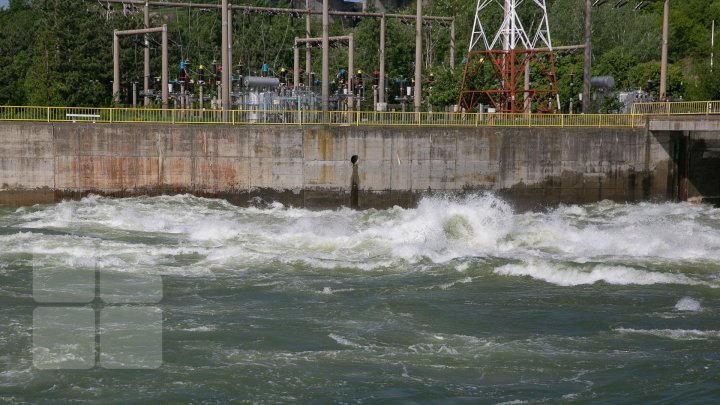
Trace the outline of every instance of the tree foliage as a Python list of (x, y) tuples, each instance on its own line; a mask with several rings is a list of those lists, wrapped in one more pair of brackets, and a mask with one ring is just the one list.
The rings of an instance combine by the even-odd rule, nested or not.
[[(112, 31), (143, 27), (142, 9), (88, 0), (10, 0), (8, 9), (0, 10), (0, 98), (0, 106), (13, 104), (99, 106), (112, 104)], [(657, 92), (662, 15), (662, 4), (656, 2), (636, 12), (631, 4), (615, 10), (608, 5), (593, 8), (593, 75), (613, 75), (617, 88), (649, 87)], [(720, 13), (720, 2), (716, 0), (686, 0), (671, 3), (669, 54), (670, 62), (668, 92), (688, 99), (719, 98), (718, 69), (709, 70), (710, 24)], [(423, 5), (425, 14), (455, 17), (455, 70), (449, 69), (449, 24), (434, 23), (424, 24), (422, 69), (426, 78), (432, 72), (436, 80), (429, 95), (430, 104), (439, 105), (456, 103), (464, 66), (462, 62), (469, 42), (474, 19), (476, 1), (458, 0), (429, 0)], [(235, 11), (233, 19), (233, 67), (242, 60), (245, 74), (258, 74), (263, 64), (268, 64), (272, 75), (282, 67), (292, 69), (294, 37), (305, 37), (305, 18), (300, 15), (250, 13)], [(170, 46), (170, 79), (179, 76), (179, 60), (192, 60), (187, 70), (196, 78), (198, 64), (205, 65), (208, 76), (213, 61), (220, 61), (221, 15), (216, 8), (198, 9), (152, 7), (151, 26), (168, 25)], [(387, 11), (410, 14), (407, 20), (386, 19), (386, 68), (390, 103), (399, 91), (398, 80), (412, 78), (414, 69), (414, 1), (383, 2)], [(330, 35), (354, 34), (355, 44), (355, 68), (365, 70), (367, 95), (371, 96), (370, 73), (379, 67), (379, 18), (331, 18)], [(584, 43), (584, 2), (576, 0), (547, 0), (553, 45), (571, 45)], [(580, 50), (555, 54), (556, 69), (562, 103), (567, 108), (569, 98), (581, 89), (583, 56)], [(127, 95), (130, 83), (143, 81), (143, 37), (137, 35), (121, 38), (121, 79), (123, 94)], [(344, 44), (330, 48), (331, 78), (341, 69), (347, 69), (347, 50)], [(151, 76), (160, 76), (160, 35), (151, 35)], [(249, 0), (241, 3), (265, 6), (304, 8), (304, 2), (288, 0)], [(312, 67), (316, 80), (320, 79), (320, 48), (313, 48)], [(312, 16), (312, 36), (319, 36), (322, 30), (320, 17)], [(493, 86), (494, 81), (491, 72), (479, 78), (483, 85)], [(488, 27), (499, 23), (500, 14), (489, 16)], [(219, 0), (193, 0), (215, 5)], [(569, 86), (572, 73), (574, 86), (572, 95)], [(525, 16), (533, 25), (538, 21), (531, 16)], [(354, 7), (334, 1), (333, 6)], [(301, 52), (301, 67), (306, 66)]]

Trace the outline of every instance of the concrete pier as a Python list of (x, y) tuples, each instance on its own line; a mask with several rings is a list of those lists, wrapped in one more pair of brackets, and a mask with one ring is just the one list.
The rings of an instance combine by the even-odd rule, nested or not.
[(352, 155), (357, 155), (358, 207), (414, 206), (421, 197), (429, 193), (462, 193), (489, 190), (505, 197), (522, 209), (561, 203), (586, 203), (607, 199), (617, 201), (669, 200), (720, 196), (720, 182), (715, 174), (720, 166), (720, 131), (650, 130), (651, 124), (641, 128), (461, 128), (421, 127), (261, 126), (52, 123), (2, 123), (0, 128), (0, 203), (14, 206), (58, 201), (64, 198), (76, 198), (92, 193), (117, 197), (182, 193), (225, 198), (242, 206), (259, 201), (278, 201), (298, 207), (329, 208), (351, 205)]

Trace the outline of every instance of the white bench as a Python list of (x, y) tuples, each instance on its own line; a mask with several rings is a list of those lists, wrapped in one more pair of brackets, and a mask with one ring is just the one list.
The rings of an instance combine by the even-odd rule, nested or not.
[(100, 119), (100, 115), (96, 114), (74, 114), (68, 113), (67, 112), (66, 117), (72, 118), (72, 122), (75, 123), (78, 117), (79, 118), (91, 118), (93, 123), (95, 123), (96, 119)]

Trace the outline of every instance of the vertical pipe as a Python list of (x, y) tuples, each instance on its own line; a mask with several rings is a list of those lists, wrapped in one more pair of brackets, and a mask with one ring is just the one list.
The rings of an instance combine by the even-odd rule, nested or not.
[(352, 111), (354, 106), (353, 90), (354, 74), (354, 50), (353, 35), (350, 33), (348, 41), (348, 74), (347, 91), (348, 95), (347, 102), (349, 111)]
[(180, 97), (179, 95), (180, 101), (180, 107), (181, 109), (185, 109), (185, 87), (184, 82), (181, 82), (180, 87)]
[[(509, 25), (504, 28), (502, 36), (503, 38), (503, 51), (508, 51), (510, 47), (510, 42), (509, 33), (510, 27)], [(511, 8), (510, 3), (511, 0), (504, 0), (504, 9), (503, 24), (507, 21), (509, 12)]]
[(132, 84), (132, 92), (133, 90), (132, 99), (132, 106), (133, 108), (137, 108), (137, 82), (133, 81)]
[(232, 14), (232, 8), (228, 6), (228, 17), (227, 34), (228, 38), (227, 49), (228, 71), (227, 76), (228, 80), (227, 99), (227, 109), (231, 109), (232, 107), (233, 74), (232, 70), (233, 66), (233, 61), (232, 50), (233, 46), (232, 27), (233, 23)]
[(590, 112), (590, 94), (591, 88), (590, 84), (591, 76), (591, 62), (592, 54), (591, 39), (592, 33), (591, 26), (591, 18), (592, 0), (585, 0), (585, 40), (584, 57), (583, 80), (582, 103), (582, 112), (586, 114)]
[(321, 76), (322, 84), (322, 103), (323, 121), (327, 122), (329, 106), (329, 26), (329, 11), (328, 6), (329, 0), (323, 0), (322, 19), (322, 78)]
[[(149, 34), (145, 32), (144, 37), (144, 74), (143, 87), (145, 96), (144, 99), (144, 106), (149, 107), (151, 103), (151, 99), (147, 95), (149, 91), (150, 71), (150, 55)], [(144, 6), (144, 28), (148, 30), (150, 21), (149, 14), (149, 4), (146, 2)]]
[(714, 57), (714, 47), (715, 27), (715, 20), (712, 21), (711, 36), (711, 48), (710, 69), (712, 73), (713, 71)]
[[(305, 83), (308, 88), (312, 87), (312, 82), (310, 84), (312, 67), (311, 62), (311, 45), (308, 41), (306, 44), (305, 56), (306, 58), (305, 62), (306, 66), (305, 71), (306, 79)], [(306, 8), (308, 11), (306, 17), (306, 37), (308, 40), (311, 36), (311, 9), (310, 0), (306, 0)]]
[(450, 66), (451, 70), (454, 70), (455, 66), (455, 17), (453, 17), (450, 27)]
[(293, 62), (294, 60), (293, 69), (293, 87), (297, 90), (299, 90), (300, 86), (299, 82), (300, 78), (299, 69), (300, 69), (299, 64), (299, 49), (298, 45), (297, 38), (295, 38), (293, 50)]
[(162, 96), (162, 108), (164, 109), (168, 108), (169, 89), (168, 88), (168, 46), (167, 25), (163, 23), (162, 28), (162, 60), (161, 64), (162, 70), (161, 76)]
[(529, 89), (530, 91), (530, 54), (525, 52), (524, 71), (524, 112), (529, 114), (531, 107), (531, 99)]
[(221, 101), (222, 109), (225, 110), (229, 109), (228, 96), (229, 92), (228, 79), (230, 61), (228, 59), (228, 55), (227, 51), (228, 47), (228, 0), (221, 0), (221, 62), (222, 66), (221, 83)]
[(416, 19), (415, 23), (416, 27), (415, 43), (416, 41), (415, 58), (415, 69), (414, 104), (414, 112), (419, 113), (420, 111), (422, 99), (421, 86), (422, 49), (422, 0), (416, 0)]
[(116, 30), (114, 30), (113, 37), (113, 95), (115, 103), (118, 104), (120, 103), (120, 73), (119, 68), (119, 38)]
[(667, 66), (667, 59), (668, 37), (669, 15), (669, 0), (664, 0), (663, 19), (662, 37), (661, 60), (660, 90), (659, 101), (666, 101), (666, 88)]
[(385, 38), (386, 18), (384, 12), (381, 18), (380, 29), (380, 62), (379, 71), (379, 88), (378, 103), (385, 103)]

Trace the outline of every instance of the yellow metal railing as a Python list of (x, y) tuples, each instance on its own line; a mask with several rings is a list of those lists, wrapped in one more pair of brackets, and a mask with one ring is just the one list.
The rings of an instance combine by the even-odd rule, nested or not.
[(0, 121), (72, 122), (119, 123), (264, 125), (332, 125), (355, 126), (430, 126), (485, 127), (635, 127), (643, 124), (643, 115), (699, 115), (720, 114), (720, 101), (703, 101), (699, 102), (671, 102), (635, 103), (630, 114), (529, 114), (430, 112), (331, 111), (327, 112), (299, 110), (233, 110), (229, 111), (188, 109), (144, 109), (122, 108), (58, 107), (8, 106), (0, 106)]
[(713, 114), (720, 114), (720, 101), (659, 103), (635, 103), (631, 114), (528, 114), (429, 112), (330, 111), (324, 114), (320, 111), (293, 110), (233, 110), (229, 111), (188, 109), (157, 109), (58, 107), (0, 106), (0, 121), (72, 122), (119, 123), (264, 125), (332, 125), (355, 126), (444, 126), (467, 127), (635, 127), (643, 123), (642, 117), (648, 115)]
[(199, 124), (264, 125), (332, 125), (355, 126), (445, 126), (468, 127), (635, 127), (641, 123), (641, 115), (579, 114), (526, 114), (431, 112), (383, 112), (361, 111), (330, 111), (325, 114), (321, 111), (263, 110), (232, 110), (228, 111), (189, 109), (143, 109), (121, 108), (0, 106), (0, 121), (74, 122), (113, 123)]
[(688, 115), (690, 114), (699, 115), (720, 114), (720, 101), (690, 101), (688, 102), (657, 102), (635, 103), (632, 108), (632, 114), (645, 115)]

